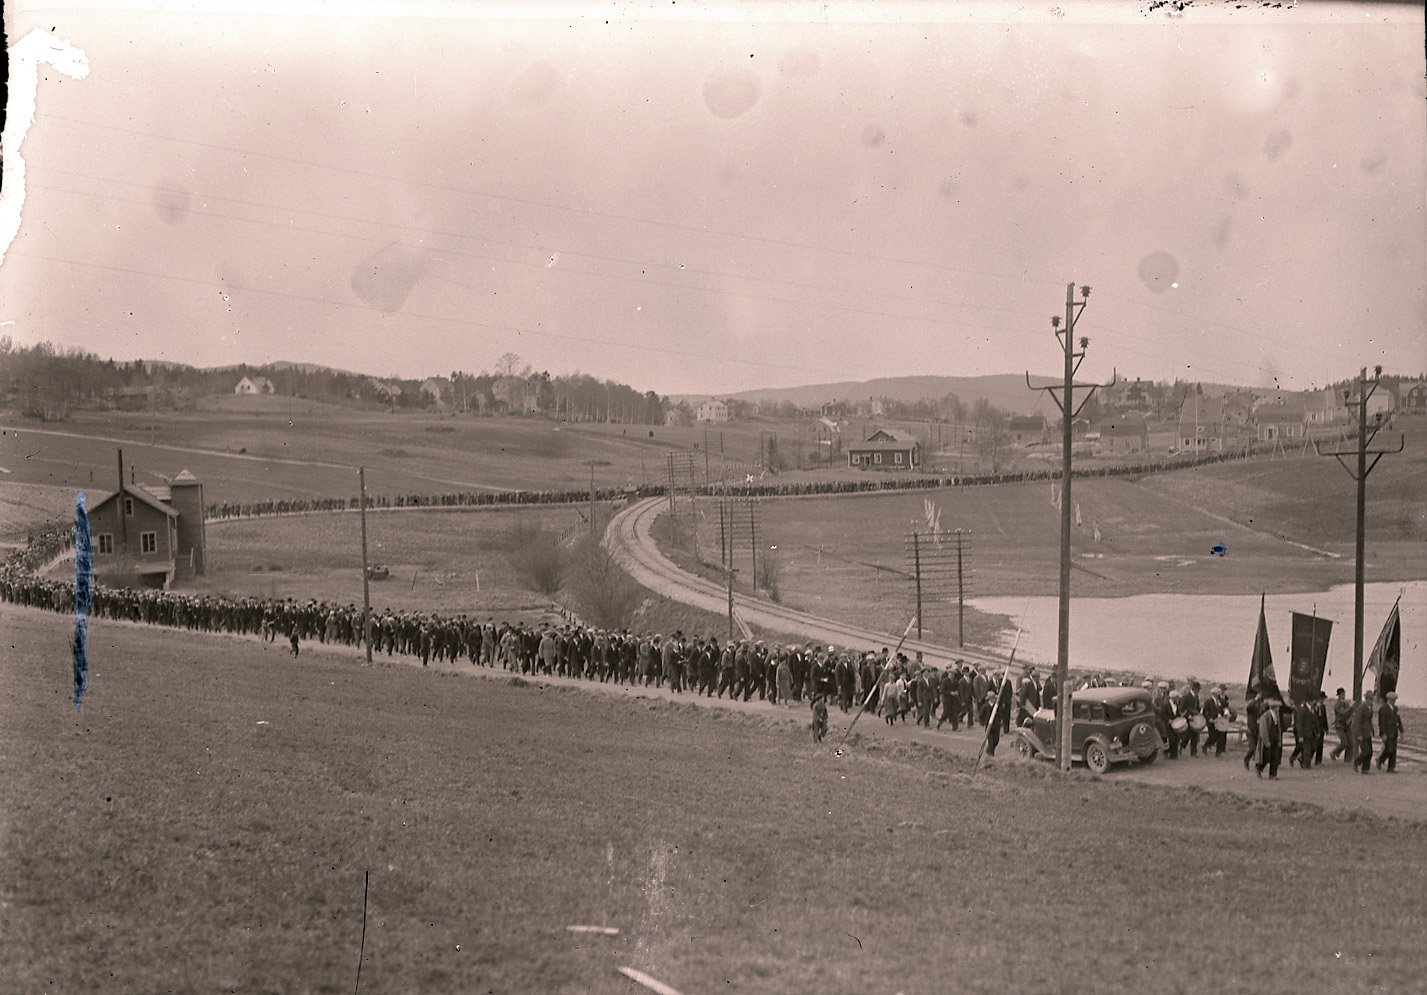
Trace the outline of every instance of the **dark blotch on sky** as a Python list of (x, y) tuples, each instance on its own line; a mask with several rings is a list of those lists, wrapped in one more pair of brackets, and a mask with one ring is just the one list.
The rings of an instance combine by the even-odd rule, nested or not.
[(1360, 168), (1363, 173), (1370, 175), (1379, 171), (1387, 163), (1387, 155), (1383, 151), (1361, 159)]
[(355, 270), (351, 279), (351, 287), (355, 294), (367, 303), (389, 314), (400, 309), (419, 279), (424, 269), (424, 255), (420, 249), (393, 243), (364, 260)]
[(1246, 199), (1250, 193), (1249, 188), (1241, 176), (1234, 171), (1225, 176), (1224, 183), (1224, 189), (1228, 194), (1236, 199)]
[(864, 145), (869, 148), (874, 148), (880, 145), (884, 142), (886, 135), (885, 131), (880, 124), (870, 123), (863, 128), (861, 135), (861, 140)]
[(1287, 128), (1278, 128), (1270, 133), (1265, 143), (1264, 154), (1270, 162), (1278, 160), (1292, 146), (1292, 137)]
[(970, 110), (963, 110), (958, 117), (961, 124), (968, 128), (973, 128), (978, 125), (979, 119), (975, 112)]
[(1155, 252), (1142, 258), (1138, 267), (1138, 274), (1142, 282), (1154, 293), (1161, 293), (1170, 288), (1177, 278), (1179, 269), (1177, 261), (1173, 255), (1165, 252)]
[(1227, 246), (1232, 225), (1232, 217), (1226, 213), (1218, 219), (1213, 230), (1213, 239), (1216, 246), (1222, 248)]
[(189, 213), (192, 196), (190, 192), (170, 187), (155, 188), (152, 199), (155, 209), (161, 219), (170, 224), (175, 224), (181, 221)]
[(818, 73), (820, 62), (820, 56), (812, 50), (801, 48), (794, 48), (785, 53), (779, 62), (779, 69), (785, 75), (798, 78), (810, 78)]
[(559, 82), (559, 74), (555, 68), (547, 63), (540, 62), (532, 65), (513, 80), (507, 90), (507, 96), (510, 101), (520, 104), (535, 104), (544, 102), (551, 96)]
[(940, 196), (947, 199), (952, 199), (959, 193), (960, 185), (957, 179), (953, 177), (948, 177), (943, 180), (938, 191)]
[(761, 88), (757, 76), (745, 69), (717, 69), (708, 76), (703, 87), (704, 103), (717, 118), (730, 119), (737, 117), (751, 108), (758, 100)]

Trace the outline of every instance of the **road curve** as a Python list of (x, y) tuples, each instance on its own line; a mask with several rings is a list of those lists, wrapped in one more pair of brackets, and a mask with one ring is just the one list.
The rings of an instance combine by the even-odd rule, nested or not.
[[(727, 588), (684, 571), (658, 551), (650, 530), (667, 498), (648, 498), (620, 511), (609, 523), (603, 542), (626, 571), (642, 586), (670, 599), (723, 616), (727, 611)], [(895, 645), (896, 637), (735, 593), (735, 610), (747, 623), (798, 638), (860, 650), (875, 651)], [(903, 646), (908, 655), (921, 651), (928, 662), (944, 665), (958, 659), (994, 666), (1007, 663), (1003, 657), (909, 640)]]

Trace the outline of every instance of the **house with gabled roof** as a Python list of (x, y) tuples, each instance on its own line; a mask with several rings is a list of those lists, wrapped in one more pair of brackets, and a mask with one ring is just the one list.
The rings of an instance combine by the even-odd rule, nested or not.
[(205, 573), (206, 527), (202, 484), (186, 469), (164, 485), (143, 485), (130, 481), (92, 505), (89, 511), (95, 574), (101, 580), (129, 574), (142, 586), (167, 589), (176, 579), (188, 578)]

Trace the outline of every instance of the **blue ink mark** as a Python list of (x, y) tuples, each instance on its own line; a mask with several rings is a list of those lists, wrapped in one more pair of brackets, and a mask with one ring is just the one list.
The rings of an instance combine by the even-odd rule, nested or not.
[(1211, 549), (1211, 555), (1218, 557), (1222, 557), (1226, 555), (1227, 551), (1227, 546), (1223, 543), (1216, 543)]
[(72, 642), (74, 687), (73, 702), (76, 712), (80, 710), (84, 694), (89, 684), (86, 644), (87, 640), (87, 622), (93, 599), (93, 560), (92, 539), (85, 492), (79, 490), (76, 494), (75, 519), (73, 535), (75, 574), (74, 589), (75, 628)]

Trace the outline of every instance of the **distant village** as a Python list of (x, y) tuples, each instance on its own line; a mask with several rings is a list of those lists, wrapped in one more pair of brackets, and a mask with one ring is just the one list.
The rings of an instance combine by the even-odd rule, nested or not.
[[(0, 349), (0, 402), (36, 419), (63, 419), (72, 407), (138, 411), (195, 409), (200, 399), (220, 396), (294, 398), (388, 410), (485, 417), (542, 417), (557, 421), (679, 426), (716, 426), (750, 420), (774, 421), (795, 432), (815, 463), (841, 463), (863, 470), (917, 470), (928, 452), (973, 447), (981, 456), (1038, 456), (1060, 452), (1060, 419), (1003, 410), (982, 397), (968, 404), (954, 393), (911, 401), (876, 396), (835, 400), (809, 407), (782, 400), (753, 401), (737, 397), (676, 400), (584, 374), (557, 376), (532, 370), (513, 354), (502, 355), (493, 372), (470, 374), (459, 371), (417, 380), (376, 377), (299, 364), (200, 370), (178, 364), (104, 361), (85, 353), (61, 353), (45, 345)], [(1345, 384), (1306, 392), (1134, 379), (1101, 388), (1071, 426), (1076, 453), (1112, 455), (1232, 452), (1255, 446), (1302, 447), (1316, 439), (1342, 436), (1351, 419)], [(1427, 415), (1427, 377), (1387, 376), (1368, 402), (1368, 417)]]

